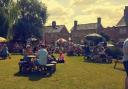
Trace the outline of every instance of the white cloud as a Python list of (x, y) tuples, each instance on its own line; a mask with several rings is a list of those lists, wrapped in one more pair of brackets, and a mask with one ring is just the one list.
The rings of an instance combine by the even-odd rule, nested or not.
[(49, 13), (48, 21), (46, 25), (50, 25), (53, 20), (54, 20), (59, 24), (68, 24), (70, 20), (72, 15), (73, 15), (74, 12), (72, 8), (67, 8), (69, 7), (65, 8), (66, 7), (62, 5), (58, 2), (54, 0), (47, 0), (49, 1), (45, 0), (45, 3), (48, 9), (48, 15)]
[[(49, 15), (48, 20), (46, 24), (46, 25), (50, 25), (53, 20), (54, 20), (58, 23), (56, 24), (65, 24), (70, 30), (73, 25), (73, 21), (76, 20), (78, 20), (78, 23), (83, 23), (83, 24), (87, 23), (91, 23), (96, 22), (97, 18), (97, 17), (101, 17), (104, 26), (111, 26), (116, 24), (120, 19), (123, 15), (123, 12), (125, 5), (128, 5), (128, 1), (126, 0), (68, 0), (64, 1), (61, 0), (61, 3), (57, 0), (42, 0), (46, 5), (48, 9), (48, 13)], [(64, 2), (64, 4), (62, 4), (62, 2)]]

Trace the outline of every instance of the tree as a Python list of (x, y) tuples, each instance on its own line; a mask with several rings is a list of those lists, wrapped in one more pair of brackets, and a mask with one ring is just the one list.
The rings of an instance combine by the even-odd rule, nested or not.
[(42, 35), (42, 30), (43, 26), (46, 22), (47, 16), (47, 10), (46, 6), (37, 0), (21, 0), (17, 2), (19, 7), (20, 13), (18, 20), (18, 23), (15, 25), (14, 30), (15, 28), (14, 33), (14, 39), (16, 40), (20, 40), (18, 39), (25, 41), (33, 35), (38, 38), (40, 38)]
[(5, 37), (9, 40), (12, 39), (12, 35), (13, 29), (12, 28), (16, 21), (17, 20), (18, 12), (17, 4), (14, 2), (12, 1), (14, 0), (0, 0), (0, 36)]
[(16, 23), (18, 19), (19, 11), (18, 5), (16, 3), (12, 2), (13, 3), (10, 3), (9, 7), (10, 5), (9, 9), (10, 7), (9, 12), (9, 14), (7, 18), (8, 22), (7, 20), (8, 24), (8, 29), (7, 38), (8, 40), (12, 40), (13, 38), (13, 27)]
[(0, 8), (0, 36), (5, 37), (6, 37), (7, 33), (8, 25), (7, 25), (5, 13), (2, 12), (4, 12), (3, 8)]
[(10, 0), (0, 0), (0, 36), (5, 37), (6, 37), (7, 33), (8, 26), (7, 21), (8, 5)]

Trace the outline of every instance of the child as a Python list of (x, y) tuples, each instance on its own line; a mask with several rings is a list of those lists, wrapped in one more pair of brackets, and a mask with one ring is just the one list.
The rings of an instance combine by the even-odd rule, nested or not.
[(60, 52), (58, 60), (58, 63), (64, 63), (65, 62), (64, 57), (64, 53), (62, 52)]

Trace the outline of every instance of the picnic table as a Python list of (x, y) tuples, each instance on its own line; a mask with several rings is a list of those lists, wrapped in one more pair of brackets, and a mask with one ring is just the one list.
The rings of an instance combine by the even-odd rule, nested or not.
[[(23, 70), (24, 72), (24, 68), (26, 72), (28, 70), (26, 70), (29, 66), (29, 71), (33, 72), (31, 71), (37, 71), (49, 73), (51, 74), (55, 72), (56, 70), (56, 63), (57, 62), (53, 61), (49, 64), (44, 65), (40, 65), (30, 66), (33, 65), (34, 61), (36, 58), (36, 56), (34, 55), (29, 55), (27, 56), (30, 60), (31, 61), (25, 64), (27, 65), (23, 66), (21, 64), (20, 68), (21, 67), (20, 71), (22, 71)], [(21, 59), (21, 61), (22, 61), (22, 60)], [(26, 66), (27, 66), (27, 67), (26, 68)]]
[(29, 61), (32, 61), (37, 58), (35, 55), (30, 55), (26, 56), (31, 60)]
[(36, 56), (34, 55), (29, 55), (26, 57), (32, 58), (36, 58)]

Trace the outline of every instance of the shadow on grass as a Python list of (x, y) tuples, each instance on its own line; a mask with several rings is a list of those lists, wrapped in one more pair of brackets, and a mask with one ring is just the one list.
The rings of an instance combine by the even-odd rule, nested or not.
[(29, 77), (27, 78), (31, 81), (37, 81), (43, 78), (46, 78), (52, 76), (52, 74), (48, 73), (35, 72), (29, 73), (22, 73), (18, 72), (14, 74), (14, 76), (21, 77)]
[(102, 62), (96, 62), (85, 60), (82, 62), (93, 64), (110, 64), (112, 63)]

